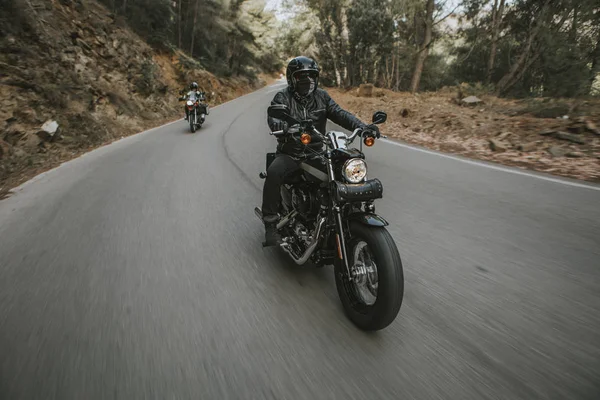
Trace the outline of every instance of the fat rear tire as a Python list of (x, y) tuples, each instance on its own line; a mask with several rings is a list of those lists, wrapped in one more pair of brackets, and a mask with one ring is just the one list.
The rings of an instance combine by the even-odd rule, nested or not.
[(374, 304), (368, 305), (361, 303), (353, 282), (348, 281), (343, 263), (336, 259), (334, 268), (336, 285), (340, 299), (347, 317), (359, 328), (366, 331), (375, 331), (383, 329), (393, 322), (400, 310), (403, 298), (404, 286), (403, 268), (398, 250), (392, 237), (384, 227), (369, 226), (354, 222), (350, 226), (350, 232), (351, 236), (347, 242), (347, 250), (350, 266), (354, 265), (354, 257), (353, 250), (355, 245), (361, 241), (366, 243), (377, 267), (378, 282), (377, 295)]

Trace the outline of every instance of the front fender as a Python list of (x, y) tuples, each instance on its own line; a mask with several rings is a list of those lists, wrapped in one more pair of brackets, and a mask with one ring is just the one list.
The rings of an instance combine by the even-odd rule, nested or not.
[(388, 226), (389, 224), (384, 218), (378, 215), (373, 213), (361, 212), (354, 212), (347, 216), (348, 221), (355, 221), (365, 225), (374, 226), (380, 226), (378, 227)]

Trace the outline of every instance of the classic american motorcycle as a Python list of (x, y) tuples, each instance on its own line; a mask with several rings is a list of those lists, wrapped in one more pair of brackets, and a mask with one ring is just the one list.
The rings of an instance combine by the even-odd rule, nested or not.
[[(386, 228), (388, 222), (375, 213), (374, 200), (382, 198), (383, 186), (379, 179), (367, 179), (367, 166), (362, 148), (373, 146), (377, 138), (357, 128), (350, 136), (333, 130), (324, 135), (315, 128), (312, 121), (298, 121), (292, 117), (286, 104), (269, 105), (268, 116), (287, 122), (290, 128), (286, 134), (305, 145), (311, 142), (311, 134), (320, 136), (325, 144), (325, 152), (317, 152), (306, 146), (305, 156), (300, 161), (300, 170), (286, 181), (281, 189), (281, 218), (277, 226), (283, 240), (279, 247), (299, 265), (303, 265), (310, 261), (317, 266), (333, 265), (337, 290), (347, 317), (360, 329), (371, 331), (383, 329), (393, 322), (400, 310), (404, 289), (403, 269), (400, 256), (394, 240)], [(386, 121), (387, 115), (379, 110), (373, 116), (373, 124), (380, 124)], [(349, 147), (357, 137), (362, 141), (359, 149)], [(277, 153), (267, 153), (267, 169)], [(262, 220), (262, 210), (257, 207), (254, 212)], [(281, 136), (284, 132), (271, 132)], [(263, 171), (261, 178), (267, 178)]]

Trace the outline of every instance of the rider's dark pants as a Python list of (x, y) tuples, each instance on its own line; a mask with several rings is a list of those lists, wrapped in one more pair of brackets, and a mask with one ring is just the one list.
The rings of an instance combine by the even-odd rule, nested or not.
[[(285, 154), (279, 153), (268, 168), (263, 190), (263, 196), (262, 209), (263, 217), (276, 215), (280, 210), (281, 196), (280, 189), (282, 185), (288, 177), (299, 170), (301, 161), (297, 161)], [(323, 171), (326, 169), (321, 160), (317, 159), (313, 159), (305, 162)]]
[(268, 168), (263, 190), (263, 198), (262, 207), (263, 217), (268, 216), (274, 216), (279, 212), (281, 200), (280, 195), (280, 189), (286, 178), (295, 172), (299, 170), (299, 162), (284, 154), (279, 154), (273, 161)]

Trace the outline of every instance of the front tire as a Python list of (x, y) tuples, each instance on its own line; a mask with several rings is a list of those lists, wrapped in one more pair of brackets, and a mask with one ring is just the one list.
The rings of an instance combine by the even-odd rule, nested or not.
[(192, 133), (195, 133), (196, 129), (196, 114), (194, 113), (195, 114), (190, 114), (190, 118), (189, 116), (190, 122), (190, 129)]
[(393, 322), (400, 310), (403, 298), (404, 286), (403, 270), (400, 256), (395, 243), (388, 231), (383, 227), (368, 226), (353, 221), (350, 226), (350, 236), (346, 244), (350, 268), (354, 276), (354, 280), (348, 280), (343, 262), (336, 260), (335, 267), (335, 277), (337, 290), (345, 312), (348, 318), (359, 328), (366, 331), (375, 331), (383, 329)]

